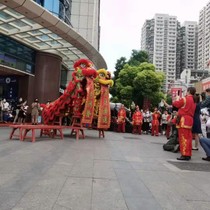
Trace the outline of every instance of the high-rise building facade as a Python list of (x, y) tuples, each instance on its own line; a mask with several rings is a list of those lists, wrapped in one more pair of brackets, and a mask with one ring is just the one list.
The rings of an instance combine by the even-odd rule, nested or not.
[(185, 21), (183, 25), (181, 25), (176, 16), (172, 16), (165, 14), (156, 14), (154, 18), (150, 20), (146, 20), (142, 28), (141, 43), (141, 49), (146, 51), (149, 55), (149, 60), (156, 66), (156, 70), (162, 71), (165, 73), (166, 79), (164, 85), (163, 90), (167, 91), (170, 83), (180, 78), (180, 73), (185, 69), (197, 70), (198, 35), (198, 29), (197, 22), (193, 21)]
[(141, 39), (141, 48), (147, 52), (149, 57), (149, 61), (152, 63), (153, 62), (154, 46), (154, 19), (150, 19), (152, 20), (146, 20), (142, 28)]
[(71, 4), (72, 0), (34, 0), (35, 2), (44, 7), (53, 14), (58, 17), (69, 25), (71, 25), (70, 16), (71, 18)]
[(197, 22), (193, 21), (185, 21), (183, 25), (184, 30), (183, 39), (185, 44), (184, 47), (184, 53), (185, 57), (184, 64), (184, 68), (187, 69), (196, 70), (197, 68), (197, 60), (198, 40), (198, 29)]
[(177, 57), (176, 62), (177, 60), (176, 73), (176, 79), (179, 79), (181, 74), (184, 69), (197, 70), (197, 61), (198, 41), (198, 29), (197, 22), (193, 21), (185, 21), (181, 27), (178, 21), (177, 34)]
[(185, 63), (185, 42), (184, 40), (185, 28), (181, 26), (180, 22), (178, 20), (177, 27), (177, 36), (176, 53), (176, 79), (179, 79), (182, 71), (183, 71)]
[(198, 36), (198, 68), (199, 70), (203, 70), (207, 69), (210, 57), (210, 1), (200, 12), (199, 17)]
[[(149, 41), (148, 40), (152, 42), (152, 39), (153, 39), (153, 55), (149, 52), (150, 58), (153, 62), (152, 63), (156, 66), (156, 70), (162, 71), (165, 73), (166, 77), (163, 88), (164, 91), (167, 91), (168, 87), (168, 86), (171, 82), (175, 80), (176, 76), (176, 54), (177, 32), (177, 18), (176, 16), (172, 16), (165, 14), (156, 14), (153, 20), (154, 22), (154, 38), (142, 40), (141, 46), (142, 50), (148, 51), (147, 47), (144, 47), (152, 44), (147, 42)], [(144, 25), (142, 29), (142, 37), (147, 36), (148, 30), (146, 30), (148, 20)], [(152, 30), (149, 31), (152, 33)]]
[(73, 27), (76, 32), (77, 32), (84, 38), (93, 46), (98, 50), (99, 50), (100, 38), (100, 22), (99, 24), (100, 18), (99, 20), (100, 14), (100, 0), (90, 0), (86, 1), (82, 0), (33, 0), (61, 19), (65, 22)]
[(100, 23), (99, 25), (100, 18), (99, 20), (100, 14), (100, 0), (90, 0), (86, 1), (82, 0), (72, 0), (71, 15), (71, 23), (74, 29), (97, 49), (99, 50), (100, 30)]

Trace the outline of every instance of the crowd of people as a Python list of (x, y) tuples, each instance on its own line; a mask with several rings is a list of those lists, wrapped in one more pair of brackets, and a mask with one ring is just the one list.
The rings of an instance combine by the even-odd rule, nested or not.
[[(150, 134), (153, 136), (165, 135), (168, 140), (163, 146), (163, 150), (175, 152), (180, 151), (181, 156), (176, 159), (181, 160), (190, 160), (192, 155), (192, 150), (199, 150), (199, 143), (206, 153), (206, 157), (201, 158), (206, 161), (210, 161), (210, 119), (208, 111), (202, 112), (201, 109), (205, 108), (210, 109), (210, 88), (206, 89), (205, 94), (196, 94), (196, 89), (193, 87), (189, 87), (185, 96), (180, 98), (178, 95), (172, 104), (168, 104), (163, 99), (164, 109), (158, 109), (156, 106), (151, 112), (149, 109), (141, 110), (137, 104), (133, 112), (125, 108), (123, 104), (121, 104), (120, 108), (115, 107), (112, 113), (111, 130), (118, 132), (131, 132), (134, 134)], [(24, 123), (29, 109), (30, 109), (30, 117), (31, 123), (35, 125), (38, 124), (38, 119), (40, 112), (41, 106), (37, 98), (30, 106), (21, 97), (19, 100), (15, 103), (10, 103), (4, 99), (0, 101), (0, 122)], [(201, 127), (202, 123), (206, 125), (206, 134), (202, 131)], [(194, 140), (194, 146), (192, 146), (193, 138)]]
[(1, 100), (0, 103), (0, 122), (5, 123), (14, 123), (12, 124), (21, 123), (25, 123), (30, 108), (30, 117), (33, 125), (34, 124), (38, 124), (38, 120), (40, 107), (40, 103), (39, 103), (38, 99), (35, 99), (31, 106), (28, 105), (26, 99), (25, 102), (21, 96), (17, 101), (13, 102), (9, 102), (5, 99)]
[[(193, 87), (189, 87), (185, 96), (181, 98), (178, 95), (171, 105), (168, 105), (163, 99), (164, 109), (165, 110), (159, 109), (156, 107), (151, 111), (147, 109), (141, 111), (137, 105), (133, 113), (125, 108), (123, 104), (121, 106), (118, 111), (115, 107), (115, 109), (112, 113), (112, 127), (114, 131), (119, 132), (130, 132), (141, 135), (142, 133), (149, 134), (153, 136), (165, 135), (168, 140), (166, 144), (163, 145), (163, 149), (167, 151), (171, 151), (175, 152), (180, 151), (181, 155), (177, 160), (183, 160), (187, 161), (191, 159), (192, 154), (192, 150), (199, 150), (199, 143), (206, 153), (206, 157), (201, 158), (206, 161), (210, 161), (210, 137), (209, 126), (206, 127), (206, 132), (202, 131), (201, 127), (202, 124), (207, 125), (208, 117), (210, 125), (210, 120), (208, 112), (201, 112), (201, 109), (206, 108), (210, 108), (210, 89), (207, 89), (205, 94), (196, 94), (196, 89)], [(130, 128), (130, 131), (128, 128), (126, 131), (126, 127)], [(193, 139), (194, 141), (194, 147), (193, 144)]]

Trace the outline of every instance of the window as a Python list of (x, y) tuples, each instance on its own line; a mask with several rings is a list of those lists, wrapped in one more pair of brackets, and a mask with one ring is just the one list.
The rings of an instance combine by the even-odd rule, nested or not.
[(14, 68), (30, 73), (34, 73), (35, 65), (35, 55), (36, 51), (8, 37), (0, 34), (0, 64)]
[(34, 0), (34, 1), (42, 6), (44, 6), (44, 0)]

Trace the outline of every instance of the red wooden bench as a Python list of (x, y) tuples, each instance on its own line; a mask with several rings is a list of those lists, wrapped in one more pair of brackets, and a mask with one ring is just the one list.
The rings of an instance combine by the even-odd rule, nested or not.
[[(26, 139), (24, 138), (30, 138), (32, 142), (35, 142), (36, 137), (35, 134), (35, 130), (40, 130), (40, 137), (42, 137), (42, 135), (47, 135), (52, 138), (56, 137), (55, 136), (59, 136), (62, 140), (63, 139), (63, 135), (62, 126), (56, 125), (44, 125), (40, 124), (36, 125), (30, 125), (24, 124), (26, 125), (10, 125), (9, 127), (13, 128), (12, 129), (10, 136), (10, 140), (11, 139), (15, 136), (19, 137), (20, 140), (23, 141)], [(27, 136), (27, 135), (30, 130), (31, 132), (31, 136)], [(57, 135), (57, 130), (60, 133)], [(18, 131), (19, 133), (15, 132)]]
[(12, 139), (14, 137), (18, 137), (20, 141), (21, 139), (22, 141), (22, 130), (20, 125), (10, 125), (9, 127), (13, 128), (12, 129), (11, 133), (10, 134), (10, 139)]
[[(73, 125), (69, 126), (72, 130), (71, 129), (71, 134), (69, 135), (74, 135), (74, 134), (76, 135), (76, 139), (77, 141), (80, 137), (84, 139), (85, 137), (84, 133), (84, 129), (85, 129), (82, 124), (82, 116), (81, 114), (79, 115), (73, 115), (72, 118), (72, 124)], [(80, 134), (81, 132), (81, 136)]]
[[(85, 138), (84, 131), (85, 128), (84, 127), (70, 126), (68, 127), (72, 129), (71, 132), (70, 136), (71, 135), (75, 135), (74, 134), (76, 135), (76, 139), (77, 141), (80, 137), (84, 139)], [(81, 132), (81, 136), (80, 134)]]

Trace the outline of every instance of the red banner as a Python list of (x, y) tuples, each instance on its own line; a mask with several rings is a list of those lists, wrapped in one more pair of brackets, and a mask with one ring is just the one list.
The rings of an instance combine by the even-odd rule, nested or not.
[(110, 108), (109, 91), (109, 87), (107, 86), (101, 85), (101, 93), (99, 109), (98, 122), (97, 127), (101, 129), (107, 129), (110, 127), (110, 123), (111, 113)]
[(86, 98), (84, 112), (83, 110), (82, 124), (91, 124), (92, 122), (93, 117), (94, 113), (94, 84), (92, 79), (88, 78), (87, 79), (87, 89), (86, 87), (87, 94)]

